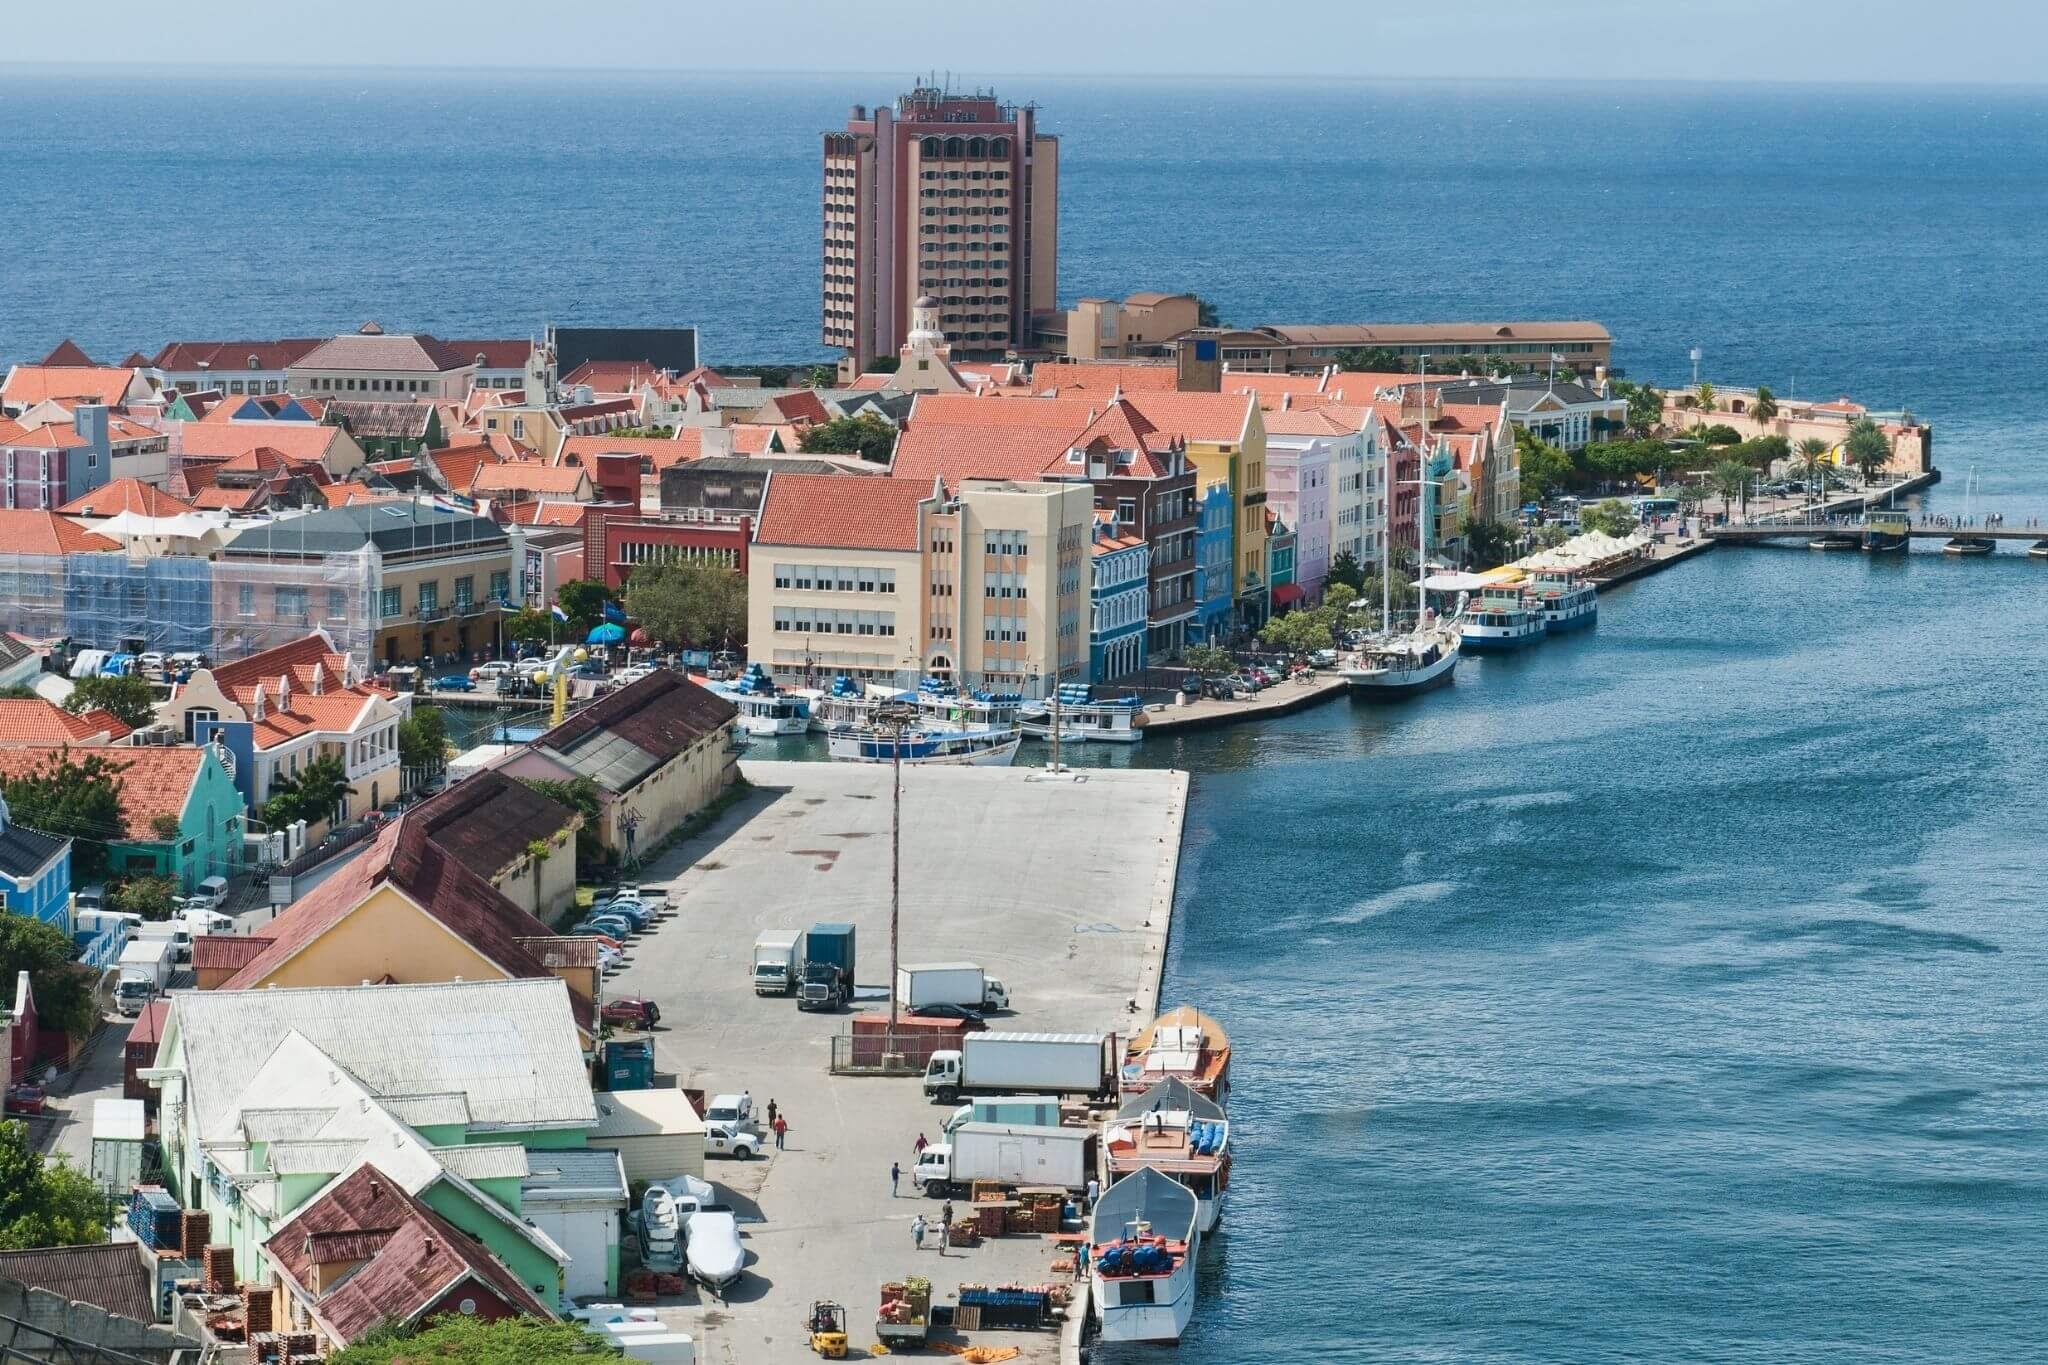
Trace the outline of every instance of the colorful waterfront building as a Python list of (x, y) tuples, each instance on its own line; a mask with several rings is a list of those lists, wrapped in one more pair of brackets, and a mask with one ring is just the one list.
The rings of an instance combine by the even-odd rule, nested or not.
[(148, 875), (171, 878), (185, 893), (195, 892), (208, 876), (232, 876), (242, 868), (245, 821), (244, 798), (236, 787), (227, 751), (211, 744), (170, 746), (115, 744), (102, 740), (94, 747), (80, 750), (74, 741), (13, 744), (0, 749), (0, 778), (14, 780), (90, 754), (101, 758), (116, 774), (121, 788), (119, 806), (123, 835), (108, 841), (109, 871), (122, 876)]
[(1139, 673), (1147, 666), (1147, 611), (1150, 577), (1150, 546), (1145, 539), (1119, 524), (1114, 513), (1098, 512), (1092, 549), (1092, 576), (1090, 614), (1089, 682), (1105, 682)]
[(5, 799), (0, 797), (0, 899), (7, 913), (43, 921), (69, 932), (71, 839), (21, 827), (12, 820)]
[(1288, 524), (1276, 510), (1269, 507), (1266, 511), (1267, 529), (1266, 542), (1267, 576), (1273, 611), (1281, 611), (1301, 604), (1309, 595), (1297, 580), (1299, 545), (1298, 532)]

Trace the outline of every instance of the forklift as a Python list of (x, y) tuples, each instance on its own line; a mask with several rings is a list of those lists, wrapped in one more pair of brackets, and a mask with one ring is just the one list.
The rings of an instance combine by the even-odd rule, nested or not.
[(846, 1320), (843, 1306), (833, 1302), (820, 1300), (812, 1303), (806, 1325), (810, 1350), (825, 1359), (844, 1360), (848, 1353), (848, 1341), (845, 1325)]

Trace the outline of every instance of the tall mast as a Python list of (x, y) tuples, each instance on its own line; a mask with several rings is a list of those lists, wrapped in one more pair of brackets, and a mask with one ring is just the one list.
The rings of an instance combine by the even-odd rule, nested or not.
[(1417, 631), (1421, 631), (1426, 610), (1426, 595), (1428, 522), (1430, 515), (1429, 480), (1429, 425), (1427, 375), (1428, 354), (1419, 355), (1421, 437), (1418, 449), (1418, 483), (1419, 503), (1418, 526), (1418, 556), (1416, 582), (1418, 601)]

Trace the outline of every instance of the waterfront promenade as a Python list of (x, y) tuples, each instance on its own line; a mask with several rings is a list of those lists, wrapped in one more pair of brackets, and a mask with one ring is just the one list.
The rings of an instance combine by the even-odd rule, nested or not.
[[(925, 1100), (918, 1079), (832, 1076), (830, 1038), (849, 1029), (850, 1014), (801, 1014), (790, 998), (753, 995), (750, 948), (759, 931), (846, 920), (857, 926), (859, 1014), (885, 1013), (889, 973), (890, 769), (864, 765), (746, 761), (742, 771), (755, 788), (709, 831), (663, 854), (643, 880), (668, 887), (676, 913), (639, 941), (608, 993), (652, 995), (668, 1017), (655, 1033), (657, 1070), (686, 1088), (751, 1092), (757, 1108), (774, 1098), (791, 1121), (787, 1150), (753, 1162), (712, 1161), (704, 1174), (726, 1190), (742, 1219), (749, 1274), (726, 1303), (693, 1293), (661, 1306), (663, 1317), (698, 1338), (701, 1360), (736, 1365), (800, 1355), (804, 1309), (818, 1297), (846, 1304), (855, 1355), (867, 1352), (879, 1283), (910, 1272), (932, 1276), (935, 1298), (949, 1301), (961, 1283), (1048, 1282), (1053, 1248), (1046, 1238), (1000, 1238), (944, 1256), (913, 1250), (909, 1225), (918, 1213), (935, 1220), (938, 1203), (888, 1189), (890, 1162), (911, 1166), (917, 1135), (936, 1140), (946, 1109)], [(1188, 792), (1184, 772), (1091, 770), (1060, 777), (1039, 770), (909, 766), (903, 769), (901, 960), (976, 962), (1007, 984), (1014, 1008), (989, 1024), (1005, 1031), (1128, 1033), (1156, 1014)], [(980, 1333), (975, 1343), (1018, 1345), (1029, 1362), (1056, 1359), (1058, 1335)]]

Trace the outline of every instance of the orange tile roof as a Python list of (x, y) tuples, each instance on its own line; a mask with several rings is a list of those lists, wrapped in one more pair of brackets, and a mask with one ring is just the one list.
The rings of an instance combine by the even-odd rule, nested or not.
[(11, 419), (0, 419), (0, 447), (11, 447), (41, 449), (69, 449), (83, 447), (88, 443), (77, 434), (74, 426), (69, 423), (47, 423), (32, 428)]
[(474, 495), (487, 495), (504, 492), (554, 493), (568, 495), (580, 493), (587, 485), (588, 474), (578, 467), (522, 461), (479, 464), (467, 490)]
[(573, 502), (535, 501), (505, 509), (506, 520), (515, 524), (547, 527), (579, 526), (585, 521), (591, 504)]
[(76, 398), (113, 406), (121, 402), (134, 378), (132, 370), (112, 367), (53, 365), (16, 365), (0, 385), (0, 400), (10, 405), (27, 406), (52, 398)]
[(338, 428), (307, 422), (246, 422), (217, 425), (188, 423), (184, 426), (182, 452), (189, 457), (232, 459), (265, 446), (295, 461), (325, 464), (330, 451), (345, 438)]
[(1301, 395), (1319, 392), (1325, 379), (1321, 373), (1308, 374), (1244, 372), (1225, 372), (1221, 380), (1221, 390), (1227, 393), (1252, 392), (1264, 397), (1276, 397), (1283, 394)]
[(794, 427), (782, 424), (741, 422), (727, 427), (731, 434), (734, 455), (756, 455), (771, 452), (778, 441), (782, 451), (787, 452), (798, 449), (800, 441)]
[(1242, 441), (1257, 409), (1257, 398), (1248, 394), (1216, 394), (1171, 392), (1132, 394), (1129, 401), (1159, 430), (1193, 442), (1234, 443)]
[(1339, 371), (1330, 375), (1323, 387), (1323, 392), (1341, 397), (1345, 402), (1362, 403), (1375, 401), (1380, 390), (1400, 387), (1420, 382), (1417, 375), (1388, 372), (1361, 372)]
[(921, 421), (994, 428), (1009, 427), (1053, 428), (1068, 436), (1083, 430), (1104, 411), (1108, 398), (1107, 394), (1067, 398), (1023, 397), (1000, 399), (954, 394), (920, 394), (916, 399), (906, 425), (913, 428)]
[[(208, 751), (200, 746), (136, 746), (94, 751), (117, 769), (122, 823), (130, 839), (161, 843), (153, 825), (159, 816), (180, 820)], [(71, 746), (60, 743), (40, 743), (0, 749), (0, 776), (15, 779), (46, 768)]]
[(98, 517), (109, 518), (124, 512), (132, 512), (151, 517), (171, 516), (191, 509), (191, 505), (135, 478), (128, 477), (115, 480), (62, 506), (58, 512), (71, 517)]
[(39, 509), (0, 509), (0, 553), (53, 555), (116, 550), (121, 548), (117, 541), (89, 531), (52, 511)]
[(1029, 385), (1035, 392), (1081, 390), (1105, 395), (1119, 388), (1126, 392), (1153, 392), (1174, 390), (1179, 382), (1175, 365), (1106, 361), (1082, 362), (1048, 362), (1034, 366)]
[(595, 391), (621, 393), (652, 381), (660, 375), (660, 368), (645, 360), (587, 360), (559, 379), (560, 385), (565, 388), (587, 384)]
[(259, 507), (268, 501), (269, 493), (267, 486), (262, 485), (246, 488), (224, 488), (209, 484), (196, 491), (192, 505), (198, 510), (241, 511)]
[(86, 743), (104, 734), (110, 740), (124, 738), (131, 730), (110, 713), (96, 709), (75, 716), (52, 702), (41, 699), (0, 699), (0, 745)]
[(793, 393), (781, 395), (769, 401), (764, 407), (772, 406), (786, 423), (800, 423), (820, 424), (831, 420), (830, 414), (815, 391), (805, 389)]
[(1362, 409), (1327, 405), (1307, 408), (1264, 409), (1263, 422), (1268, 435), (1309, 436), (1331, 436), (1352, 434), (1361, 429), (1358, 420), (1346, 420), (1343, 414), (1360, 414)]
[(1076, 432), (1071, 428), (996, 428), (921, 421), (901, 433), (889, 471), (892, 481), (903, 481), (928, 494), (935, 478), (942, 479), (949, 489), (956, 489), (963, 478), (1036, 480), (1050, 464), (1063, 460)]
[(919, 505), (931, 495), (931, 486), (904, 479), (775, 472), (769, 478), (756, 540), (760, 544), (833, 548), (917, 551), (920, 544)]
[(478, 468), (483, 464), (500, 462), (503, 458), (487, 444), (475, 443), (426, 452), (428, 457), (440, 472), (449, 489), (459, 492), (468, 488)]
[(404, 496), (373, 489), (366, 483), (351, 481), (322, 486), (319, 491), (328, 507), (346, 506), (354, 503), (379, 501)]
[(649, 461), (657, 473), (677, 463), (697, 459), (702, 455), (702, 430), (695, 428), (681, 428), (673, 438), (649, 437), (623, 437), (607, 435), (571, 436), (565, 440), (560, 455), (560, 463), (567, 463), (572, 455), (585, 467), (590, 467), (595, 455), (625, 453), (636, 454)]

